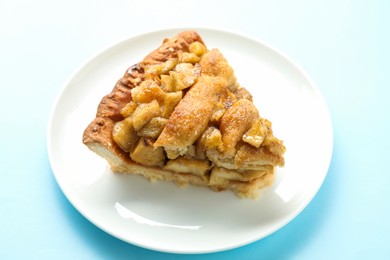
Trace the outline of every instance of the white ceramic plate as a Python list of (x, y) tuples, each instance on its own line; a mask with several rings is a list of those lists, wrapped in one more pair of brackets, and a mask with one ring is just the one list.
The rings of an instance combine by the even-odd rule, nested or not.
[(312, 199), (320, 187), (326, 175), (331, 157), (333, 140), (331, 122), (326, 105), (314, 84), (291, 60), (263, 43), (231, 33), (206, 29), (197, 29), (209, 48), (218, 47), (234, 69), (239, 82), (251, 91), (262, 116), (272, 121), (275, 135), (284, 140), (287, 148), (285, 167), (277, 170), (275, 185), (263, 190), (261, 197), (257, 200), (240, 199), (230, 192), (215, 193), (207, 188), (197, 187), (178, 188), (175, 184), (163, 182), (152, 183), (141, 177), (112, 174), (106, 162), (86, 148), (81, 142), (83, 130), (94, 117), (99, 100), (110, 91), (129, 66), (138, 62), (152, 50), (158, 47), (164, 38), (173, 36), (181, 30), (173, 29), (144, 34), (124, 41), (109, 48), (94, 57), (77, 71), (65, 86), (54, 107), (48, 128), (48, 153), (55, 178), (67, 198), (87, 219), (106, 232), (120, 239), (139, 246), (159, 251), (183, 253), (200, 253), (220, 251), (241, 246), (262, 238), (274, 232), (286, 224), (299, 214)]

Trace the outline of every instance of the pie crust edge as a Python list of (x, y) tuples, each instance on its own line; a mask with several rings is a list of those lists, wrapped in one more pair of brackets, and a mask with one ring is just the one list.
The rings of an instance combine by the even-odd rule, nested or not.
[[(221, 191), (220, 187), (214, 187), (209, 185), (207, 180), (196, 175), (188, 173), (178, 173), (153, 166), (142, 165), (133, 161), (126, 152), (119, 148), (112, 138), (112, 132), (116, 122), (123, 119), (120, 111), (131, 99), (131, 89), (137, 85), (144, 74), (144, 66), (148, 64), (159, 64), (174, 56), (177, 51), (187, 51), (190, 44), (195, 41), (204, 42), (196, 31), (185, 31), (170, 39), (165, 39), (160, 47), (153, 51), (145, 57), (143, 61), (130, 67), (125, 73), (123, 77), (119, 79), (110, 94), (103, 97), (98, 107), (95, 119), (88, 125), (83, 134), (82, 141), (89, 149), (105, 159), (110, 165), (113, 172), (117, 173), (136, 174), (141, 175), (151, 180), (159, 180), (174, 181), (180, 186), (190, 184), (202, 186), (207, 186), (216, 191)], [(272, 171), (259, 178), (247, 182), (235, 181), (230, 180), (227, 189), (231, 190), (242, 197), (257, 198), (259, 188), (271, 185), (274, 179), (274, 173)]]

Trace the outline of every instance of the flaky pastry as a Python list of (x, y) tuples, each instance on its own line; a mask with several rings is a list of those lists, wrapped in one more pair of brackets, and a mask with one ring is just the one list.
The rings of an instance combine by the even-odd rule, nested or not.
[(231, 190), (241, 197), (257, 198), (259, 189), (273, 183), (275, 167), (284, 165), (284, 156), (285, 148), (282, 142), (273, 135), (271, 122), (261, 117), (253, 103), (251, 94), (243, 87), (238, 84), (233, 70), (218, 49), (208, 50), (200, 36), (195, 31), (185, 31), (170, 39), (165, 39), (160, 47), (149, 54), (140, 62), (130, 67), (116, 84), (111, 93), (103, 97), (98, 107), (96, 117), (85, 130), (83, 136), (83, 143), (90, 149), (107, 160), (113, 172), (144, 175), (147, 179), (173, 181), (180, 185), (191, 184), (210, 187), (213, 191)]

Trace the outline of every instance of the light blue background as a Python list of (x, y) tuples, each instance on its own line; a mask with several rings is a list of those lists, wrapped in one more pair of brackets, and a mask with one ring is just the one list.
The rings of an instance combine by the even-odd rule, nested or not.
[[(311, 1), (307, 0), (289, 1), (101, 1), (2, 1), (0, 3), (0, 244), (0, 259), (117, 259), (121, 258), (204, 259), (390, 259), (390, 173), (389, 168), (390, 124), (389, 113), (390, 7), (389, 1)], [(307, 208), (289, 224), (277, 232), (264, 239), (240, 248), (220, 253), (186, 256), (161, 253), (139, 248), (116, 239), (97, 228), (77, 212), (64, 196), (55, 182), (48, 160), (46, 146), (46, 129), (51, 108), (65, 81), (88, 58), (119, 40), (145, 32), (164, 28), (187, 27), (209, 27), (237, 32), (261, 39), (282, 51), (304, 68), (319, 87), (329, 107), (334, 126), (334, 152), (328, 175), (320, 191)]]

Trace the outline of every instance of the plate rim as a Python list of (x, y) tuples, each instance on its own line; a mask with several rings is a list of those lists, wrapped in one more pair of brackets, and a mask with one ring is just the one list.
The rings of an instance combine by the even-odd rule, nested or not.
[[(151, 250), (169, 253), (192, 254), (198, 254), (218, 252), (224, 251), (241, 247), (262, 239), (276, 232), (280, 229), (285, 226), (298, 216), (311, 202), (318, 193), (321, 188), (328, 173), (333, 155), (334, 143), (334, 133), (332, 121), (329, 109), (325, 100), (318, 87), (308, 75), (305, 70), (285, 54), (263, 40), (240, 33), (229, 30), (201, 27), (172, 27), (168, 28), (148, 31), (140, 34), (131, 35), (119, 41), (110, 44), (106, 47), (101, 49), (94, 53), (77, 67), (70, 75), (62, 86), (53, 103), (50, 112), (46, 130), (47, 135), (46, 144), (50, 166), (54, 177), (58, 186), (67, 199), (78, 212), (91, 223), (108, 234), (127, 243)], [(171, 35), (178, 32), (186, 30), (193, 30), (198, 31), (201, 35), (204, 31), (228, 35), (232, 37), (237, 37), (261, 45), (282, 58), (294, 67), (308, 82), (311, 89), (315, 91), (316, 96), (319, 100), (328, 124), (329, 137), (332, 142), (329, 145), (329, 153), (326, 164), (325, 174), (321, 175), (321, 179), (318, 183), (318, 187), (313, 188), (314, 192), (302, 203), (282, 221), (281, 221), (264, 235), (260, 237), (250, 238), (228, 246), (215, 248), (210, 250), (195, 249), (191, 250), (172, 250), (150, 245), (146, 245), (133, 240), (131, 242), (127, 239), (119, 235), (114, 234), (98, 223), (94, 219), (89, 217), (88, 214), (75, 203), (73, 195), (68, 193), (59, 180), (57, 175), (59, 171), (54, 160), (52, 141), (53, 135), (52, 130), (54, 117), (57, 111), (58, 105), (69, 85), (72, 81), (80, 72), (84, 68), (90, 64), (96, 59), (108, 52), (119, 47), (129, 41), (135, 40), (155, 34)]]

